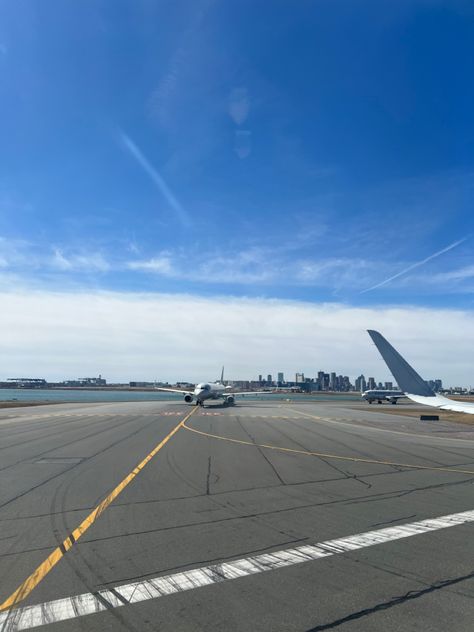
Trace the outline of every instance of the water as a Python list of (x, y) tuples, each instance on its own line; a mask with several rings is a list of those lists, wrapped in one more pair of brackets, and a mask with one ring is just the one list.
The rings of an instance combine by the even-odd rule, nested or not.
[(14, 400), (21, 401), (50, 402), (78, 402), (83, 403), (106, 402), (135, 401), (166, 400), (181, 398), (180, 394), (166, 393), (155, 391), (115, 391), (89, 390), (37, 389), (0, 389), (0, 401), (9, 401)]
[[(126, 391), (104, 390), (97, 391), (93, 390), (31, 389), (0, 389), (0, 401), (15, 401), (58, 402), (81, 402), (85, 403), (104, 402), (139, 401), (152, 401), (181, 400), (183, 395), (156, 391)], [(253, 395), (244, 396), (245, 400), (283, 400), (290, 399), (294, 401), (359, 401), (361, 396), (356, 393), (345, 395), (333, 395), (319, 394), (310, 396), (303, 394)]]

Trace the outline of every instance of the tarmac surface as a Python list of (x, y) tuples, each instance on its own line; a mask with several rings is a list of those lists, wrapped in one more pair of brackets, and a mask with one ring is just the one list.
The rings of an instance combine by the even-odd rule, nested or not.
[[(40, 628), (54, 631), (151, 630), (272, 630), (319, 631), (472, 630), (474, 618), (474, 517), (451, 518), (474, 510), (474, 426), (441, 422), (420, 422), (418, 418), (384, 413), (385, 407), (351, 402), (255, 402), (242, 399), (232, 408), (214, 402), (202, 409), (177, 402), (145, 402), (60, 405), (0, 410), (0, 604), (0, 630)], [(326, 553), (301, 560), (302, 551), (321, 544)], [(129, 604), (130, 584), (140, 598)], [(68, 611), (63, 621), (54, 614)]]

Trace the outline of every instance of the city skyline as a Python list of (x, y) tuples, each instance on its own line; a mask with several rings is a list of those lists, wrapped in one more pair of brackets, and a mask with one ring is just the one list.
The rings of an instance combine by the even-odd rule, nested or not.
[[(242, 387), (263, 386), (281, 387), (290, 386), (299, 387), (303, 390), (334, 392), (362, 392), (373, 389), (397, 390), (398, 386), (392, 380), (383, 382), (377, 380), (371, 376), (365, 378), (364, 374), (360, 375), (351, 382), (351, 377), (333, 372), (327, 373), (319, 370), (314, 377), (305, 376), (304, 373), (294, 373), (294, 380), (290, 378), (284, 379), (284, 372), (278, 372), (278, 379), (274, 380), (272, 374), (267, 374), (266, 380), (264, 374), (259, 374), (257, 379), (225, 379), (224, 383)], [(100, 374), (96, 377), (88, 377), (73, 379), (66, 379), (55, 382), (50, 382), (42, 378), (35, 377), (9, 378), (0, 381), (0, 388), (10, 387), (33, 388), (49, 387), (56, 385), (66, 387), (100, 387), (111, 386), (116, 383), (107, 383), (107, 379)], [(146, 381), (138, 380), (130, 380), (116, 384), (127, 384), (131, 387), (149, 386), (169, 384), (169, 381), (163, 379)], [(435, 392), (443, 389), (442, 379), (430, 380), (426, 382)], [(189, 385), (194, 383), (183, 380), (177, 380), (174, 384), (183, 385)]]

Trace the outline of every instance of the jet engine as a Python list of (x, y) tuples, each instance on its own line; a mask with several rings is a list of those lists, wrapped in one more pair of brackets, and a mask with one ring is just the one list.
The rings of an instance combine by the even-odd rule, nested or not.
[(230, 395), (226, 397), (225, 401), (226, 405), (233, 405), (235, 400), (234, 397), (235, 396)]
[(184, 397), (184, 401), (187, 403), (191, 403), (193, 400), (193, 396), (190, 394), (186, 394)]

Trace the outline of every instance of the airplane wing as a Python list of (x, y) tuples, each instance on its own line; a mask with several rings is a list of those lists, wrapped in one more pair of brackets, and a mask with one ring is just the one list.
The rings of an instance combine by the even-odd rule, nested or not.
[(177, 393), (185, 395), (188, 394), (193, 395), (193, 391), (178, 389), (169, 388), (161, 387), (155, 387), (155, 390), (159, 390), (160, 391)]
[[(243, 395), (253, 395), (264, 394), (268, 395), (277, 394), (273, 391), (253, 391), (245, 392), (241, 391), (235, 392), (227, 392), (227, 391), (222, 394), (224, 397), (228, 395), (236, 396)], [(282, 393), (277, 393), (280, 394)]]
[(417, 403), (435, 407), (445, 410), (474, 414), (474, 403), (464, 402), (457, 402), (452, 400), (432, 391), (432, 390), (420, 376), (379, 332), (372, 330), (367, 330), (370, 336), (396, 381), (399, 387), (406, 395), (409, 398)]

